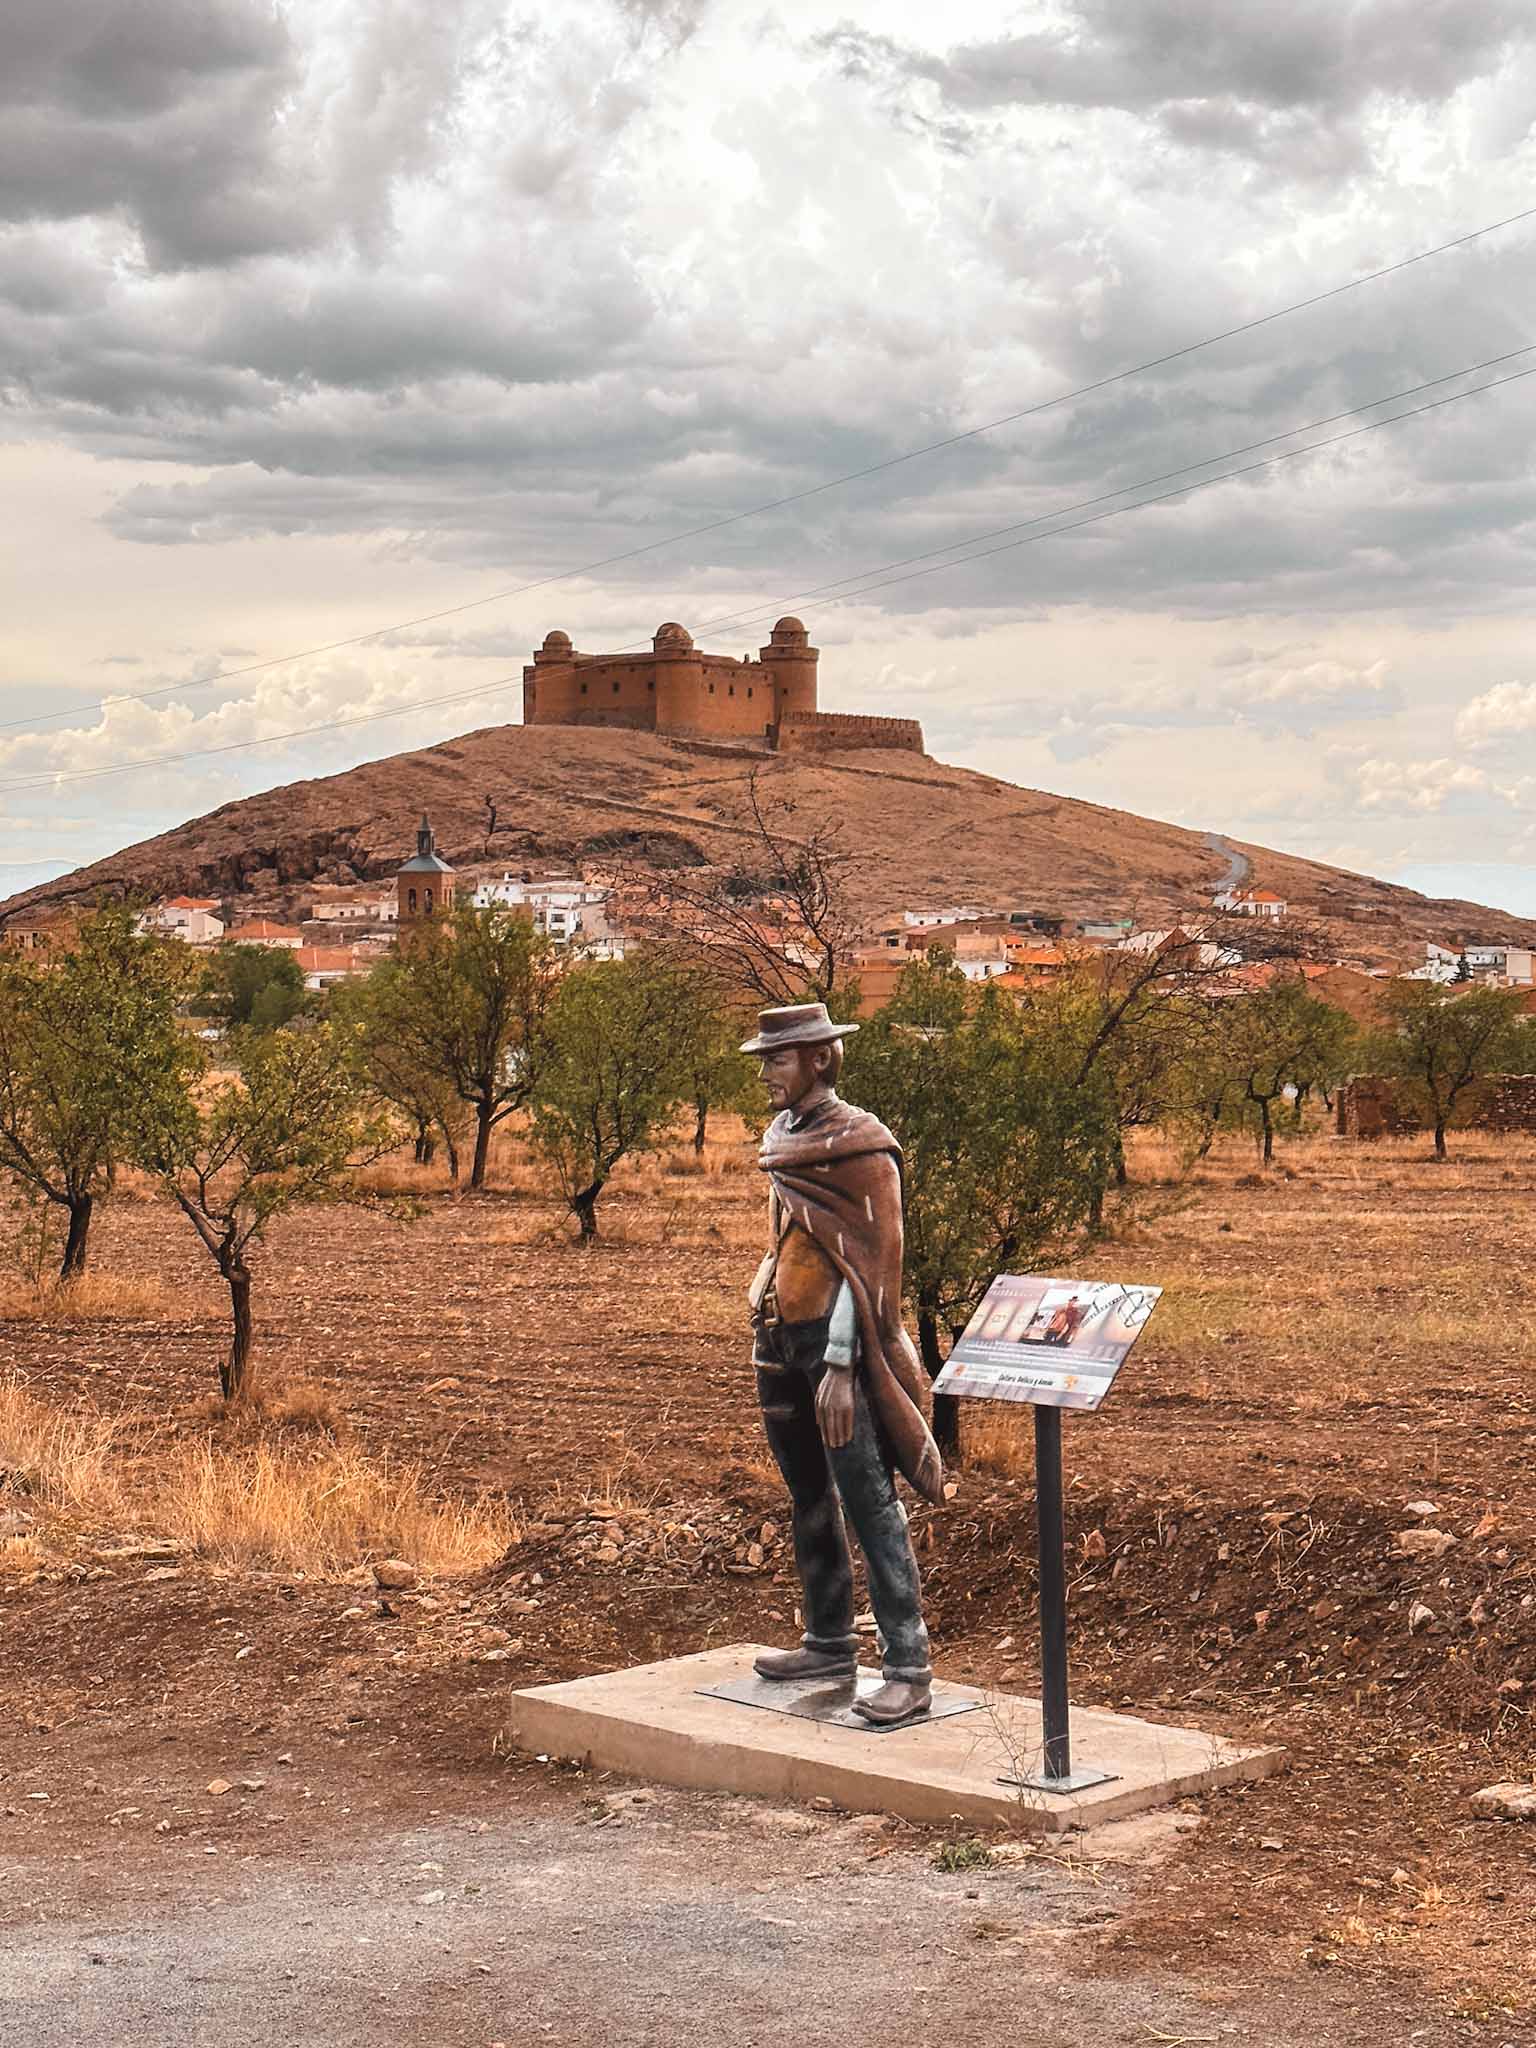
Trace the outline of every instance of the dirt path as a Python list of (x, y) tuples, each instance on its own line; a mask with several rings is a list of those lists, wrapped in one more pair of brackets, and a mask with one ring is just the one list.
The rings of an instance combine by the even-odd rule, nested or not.
[[(154, 1832), (155, 1773), (138, 1774), (133, 1827), (72, 1856), (24, 1851), (7, 1859), (0, 1889), (0, 2038), (46, 2048), (84, 2041), (212, 2048), (264, 2038), (319, 2048), (488, 2048), (526, 2043), (641, 2048), (691, 2039), (715, 2048), (772, 2048), (866, 2037), (876, 2015), (900, 2038), (942, 2038), (953, 2048), (1027, 2039), (1033, 2048), (1132, 2048), (1155, 2040), (1328, 2048), (1442, 2038), (1401, 2012), (1364, 2010), (1331, 1981), (1275, 2004), (1236, 1986), (1096, 1972), (1095, 1949), (1172, 1840), (1167, 1819), (1118, 1846), (1126, 1863), (1031, 1856), (1018, 1864), (950, 1873), (934, 1868), (929, 1841), (869, 1817), (824, 1816), (730, 1799), (511, 1776), (489, 1793), (414, 1812), (392, 1802), (387, 1773), (300, 1761), (276, 1791), (235, 1792), (168, 1836)], [(181, 1755), (173, 1785), (206, 1766)], [(278, 1831), (267, 1801), (299, 1823)]]

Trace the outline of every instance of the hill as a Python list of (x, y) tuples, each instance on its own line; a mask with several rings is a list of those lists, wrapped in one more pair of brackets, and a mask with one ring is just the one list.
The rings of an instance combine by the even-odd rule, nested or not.
[[(429, 811), (443, 853), (469, 875), (535, 864), (626, 861), (658, 867), (730, 863), (751, 832), (746, 781), (754, 762), (743, 754), (637, 732), (503, 725), (237, 801), (0, 904), (0, 925), (21, 909), (125, 894), (203, 894), (248, 911), (291, 911), (307, 885), (389, 877), (411, 848), (420, 812)], [(1337, 952), (1373, 961), (1409, 958), (1426, 938), (1536, 944), (1536, 922), (1458, 900), (1432, 899), (1373, 878), (1089, 803), (1032, 790), (918, 755), (870, 751), (818, 756), (769, 756), (758, 762), (764, 792), (795, 807), (785, 820), (834, 818), (860, 858), (849, 885), (864, 912), (974, 901), (1081, 916), (1132, 915), (1145, 924), (1201, 911), (1235, 868), (1324, 927)]]

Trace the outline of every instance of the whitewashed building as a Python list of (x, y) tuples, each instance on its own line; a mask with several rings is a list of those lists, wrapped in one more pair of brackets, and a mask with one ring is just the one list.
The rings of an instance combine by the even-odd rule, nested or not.
[(966, 904), (931, 910), (904, 910), (902, 914), (905, 927), (921, 929), (974, 922), (995, 914), (984, 907), (971, 904)]
[(209, 945), (217, 943), (224, 935), (225, 927), (217, 913), (219, 906), (217, 899), (194, 899), (183, 895), (158, 902), (138, 919), (139, 932), (177, 938), (190, 945)]
[(1536, 982), (1536, 956), (1531, 949), (1502, 945), (1469, 945), (1461, 950), (1426, 941), (1424, 965), (1410, 972), (1406, 978), (1427, 980), (1443, 984), (1466, 980), (1499, 986), (1526, 987)]
[(1278, 919), (1287, 915), (1288, 905), (1285, 899), (1271, 891), (1246, 887), (1228, 887), (1212, 898), (1212, 907), (1217, 910), (1245, 916), (1269, 919)]
[(534, 924), (559, 944), (599, 937), (603, 930), (603, 910), (608, 900), (609, 890), (579, 878), (563, 877), (536, 880), (529, 875), (507, 872), (498, 880), (479, 883), (472, 899), (477, 908), (501, 907), (527, 910)]

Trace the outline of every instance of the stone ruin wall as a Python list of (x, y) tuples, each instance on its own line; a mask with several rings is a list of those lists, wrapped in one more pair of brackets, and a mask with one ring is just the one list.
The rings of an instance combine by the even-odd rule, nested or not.
[(855, 714), (817, 713), (788, 713), (778, 727), (779, 751), (805, 753), (840, 751), (863, 748), (888, 749), (922, 754), (925, 750), (921, 724), (915, 720)]
[[(1472, 1084), (1459, 1100), (1453, 1122), (1455, 1127), (1493, 1132), (1536, 1133), (1536, 1075), (1489, 1075)], [(1335, 1094), (1335, 1122), (1338, 1135), (1358, 1139), (1411, 1135), (1427, 1127), (1422, 1120), (1398, 1104), (1395, 1082), (1388, 1077), (1360, 1076), (1343, 1085)]]

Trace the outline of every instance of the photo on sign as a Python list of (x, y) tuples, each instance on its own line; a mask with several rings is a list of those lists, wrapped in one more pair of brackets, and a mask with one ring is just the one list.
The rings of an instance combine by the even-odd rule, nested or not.
[(934, 1384), (937, 1393), (1090, 1408), (1098, 1407), (1161, 1294), (1161, 1288), (1102, 1281), (1074, 1281), (1052, 1277), (1005, 1275), (995, 1279)]

